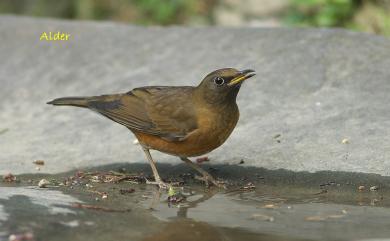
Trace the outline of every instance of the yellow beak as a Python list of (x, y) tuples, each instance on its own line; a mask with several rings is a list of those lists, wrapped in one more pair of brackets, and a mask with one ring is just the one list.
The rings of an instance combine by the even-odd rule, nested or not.
[(232, 86), (240, 83), (245, 80), (254, 76), (255, 75), (254, 70), (248, 69), (246, 70), (240, 71), (239, 75), (233, 79), (226, 85), (231, 86)]

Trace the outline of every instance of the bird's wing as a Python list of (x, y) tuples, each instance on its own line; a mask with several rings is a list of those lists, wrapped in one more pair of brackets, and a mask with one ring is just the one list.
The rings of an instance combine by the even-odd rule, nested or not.
[(194, 108), (191, 102), (191, 98), (193, 87), (144, 87), (137, 88), (125, 94), (100, 96), (91, 98), (88, 102), (88, 107), (94, 110), (116, 122), (122, 124), (130, 129), (149, 134), (158, 136), (169, 141), (179, 141), (184, 140), (188, 133), (198, 128), (197, 127), (196, 118)]

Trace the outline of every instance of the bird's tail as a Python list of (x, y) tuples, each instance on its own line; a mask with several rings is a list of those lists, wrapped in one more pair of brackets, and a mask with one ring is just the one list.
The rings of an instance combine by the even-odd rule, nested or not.
[(46, 103), (48, 104), (61, 106), (60, 105), (70, 106), (83, 107), (88, 107), (88, 101), (90, 97), (65, 97), (61, 98), (58, 98), (53, 100), (49, 102)]

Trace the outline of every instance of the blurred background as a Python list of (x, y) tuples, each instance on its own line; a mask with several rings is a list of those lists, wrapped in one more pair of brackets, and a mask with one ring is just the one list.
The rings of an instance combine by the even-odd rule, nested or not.
[(91, 20), (106, 20), (143, 25), (174, 25), (207, 26), (211, 25), (228, 26), (272, 27), (285, 26), (337, 27), (390, 36), (390, 0), (0, 0), (0, 14), (11, 14), (68, 19)]

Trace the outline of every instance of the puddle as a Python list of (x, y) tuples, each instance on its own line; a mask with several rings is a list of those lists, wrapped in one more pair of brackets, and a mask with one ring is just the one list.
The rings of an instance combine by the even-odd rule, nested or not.
[[(346, 241), (376, 239), (385, 240), (390, 237), (388, 222), (390, 215), (390, 191), (388, 179), (375, 175), (335, 173), (298, 174), (285, 171), (258, 170), (233, 167), (218, 168), (218, 177), (230, 177), (236, 185), (231, 187), (229, 191), (214, 189), (206, 189), (198, 183), (189, 182), (182, 188), (175, 189), (186, 196), (186, 200), (178, 204), (168, 203), (168, 192), (159, 192), (155, 186), (128, 182), (112, 183), (96, 183), (85, 180), (73, 186), (59, 186), (47, 188), (37, 188), (34, 184), (44, 177), (50, 180), (63, 180), (70, 174), (47, 175), (43, 174), (18, 176), (19, 183), (0, 183), (0, 240), (9, 240), (10, 235), (24, 235), (32, 240), (99, 240), (145, 240), (149, 241), (222, 240), (264, 240), (268, 241), (319, 240)], [(255, 184), (256, 189), (250, 191), (239, 189), (240, 185), (250, 181)], [(189, 171), (175, 168), (178, 176)], [(379, 187), (377, 191), (370, 191), (370, 187), (375, 185)], [(144, 171), (143, 167), (139, 169), (126, 167), (129, 170)], [(359, 185), (364, 185), (366, 189), (358, 190)], [(105, 167), (105, 171), (114, 169)], [(132, 190), (127, 193), (122, 190)], [(238, 172), (239, 178), (234, 177)]]
[(11, 187), (0, 187), (0, 222), (6, 222), (9, 218), (16, 213), (22, 211), (17, 207), (22, 207), (25, 203), (31, 207), (36, 207), (38, 211), (39, 209), (43, 209), (50, 215), (63, 214), (76, 213), (70, 209), (65, 207), (75, 202), (79, 202), (79, 200), (71, 196), (63, 194), (62, 192), (54, 190), (40, 190), (36, 187), (21, 187), (17, 188)]
[[(255, 192), (244, 192), (232, 194), (196, 194), (188, 198), (187, 201), (174, 208), (167, 206), (166, 197), (162, 197), (158, 203), (153, 208), (153, 215), (164, 221), (173, 221), (184, 218), (209, 224), (213, 226), (235, 229), (239, 228), (249, 232), (272, 236), (276, 234), (281, 237), (287, 237), (305, 240), (352, 240), (368, 238), (383, 238), (390, 237), (390, 231), (387, 226), (390, 215), (390, 210), (387, 203), (378, 204), (379, 200), (375, 204), (385, 206), (373, 206), (372, 200), (378, 200), (382, 197), (379, 193), (371, 193), (367, 195), (356, 193), (354, 199), (341, 198), (334, 194), (337, 190), (318, 197), (312, 197), (316, 194), (310, 193), (297, 198), (293, 191), (300, 192), (292, 187), (291, 193), (285, 193), (281, 195), (269, 193), (263, 193), (261, 189)], [(277, 187), (273, 187), (274, 191), (278, 192)], [(343, 203), (334, 203), (341, 200)], [(145, 208), (149, 205), (146, 201)], [(362, 196), (366, 203), (362, 202)]]

